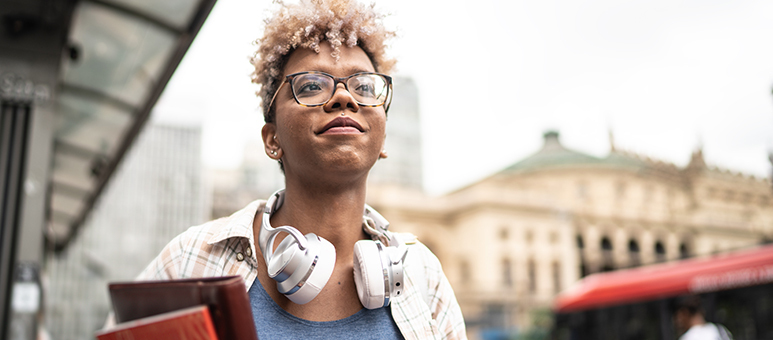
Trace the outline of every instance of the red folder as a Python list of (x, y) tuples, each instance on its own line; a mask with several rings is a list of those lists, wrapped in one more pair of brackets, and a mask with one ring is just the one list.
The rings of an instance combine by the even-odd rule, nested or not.
[(110, 294), (117, 324), (199, 305), (207, 305), (218, 337), (222, 340), (257, 340), (257, 334), (254, 325), (251, 307), (243, 279), (239, 276), (231, 276), (162, 281), (144, 281), (120, 283), (113, 283), (109, 285)]
[(161, 314), (119, 324), (115, 327), (108, 330), (97, 332), (96, 336), (98, 340), (154, 339), (177, 340), (218, 340), (217, 335), (207, 305), (198, 306)]

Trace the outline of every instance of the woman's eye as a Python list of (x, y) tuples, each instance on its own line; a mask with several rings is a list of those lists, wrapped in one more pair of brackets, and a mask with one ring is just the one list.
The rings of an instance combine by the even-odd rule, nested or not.
[(311, 93), (316, 93), (322, 90), (322, 88), (320, 84), (316, 82), (308, 82), (301, 84), (297, 90), (298, 94)]
[(359, 95), (371, 97), (375, 95), (375, 89), (373, 85), (374, 84), (359, 84), (355, 89), (355, 90)]

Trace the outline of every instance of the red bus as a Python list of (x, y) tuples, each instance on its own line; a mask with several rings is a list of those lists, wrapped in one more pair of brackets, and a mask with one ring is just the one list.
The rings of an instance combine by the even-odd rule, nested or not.
[(672, 321), (673, 305), (677, 298), (687, 295), (696, 295), (700, 297), (706, 320), (724, 325), (731, 331), (735, 340), (747, 340), (773, 339), (773, 246), (765, 246), (757, 248), (707, 257), (679, 261), (587, 276), (572, 287), (558, 296), (554, 305), (555, 325), (552, 335), (554, 339), (568, 340), (593, 339), (651, 339), (674, 340), (679, 337)]

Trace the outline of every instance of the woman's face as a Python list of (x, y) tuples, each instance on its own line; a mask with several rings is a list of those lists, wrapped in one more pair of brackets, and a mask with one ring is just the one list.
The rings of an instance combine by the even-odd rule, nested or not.
[[(285, 84), (278, 93), (275, 102), (276, 117), (274, 125), (277, 146), (282, 152), (278, 155), (283, 161), (286, 176), (306, 176), (313, 179), (323, 179), (327, 177), (332, 180), (337, 176), (350, 179), (357, 179), (367, 174), (382, 152), (385, 136), (386, 115), (383, 107), (360, 107), (343, 85), (339, 83), (333, 96), (326, 105), (314, 107), (303, 107), (294, 100), (290, 84)], [(319, 53), (306, 49), (299, 49), (292, 52), (284, 68), (284, 75), (307, 71), (321, 71), (337, 77), (346, 77), (358, 72), (375, 71), (370, 59), (360, 47), (340, 46), (340, 58), (338, 62), (331, 56), (332, 48), (328, 42), (321, 44)]]

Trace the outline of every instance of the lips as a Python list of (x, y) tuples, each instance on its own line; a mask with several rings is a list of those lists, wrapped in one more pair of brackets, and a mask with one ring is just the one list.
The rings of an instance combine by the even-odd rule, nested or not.
[(358, 133), (362, 133), (364, 130), (360, 124), (353, 119), (345, 116), (341, 116), (334, 119), (324, 126), (317, 134), (339, 134)]

